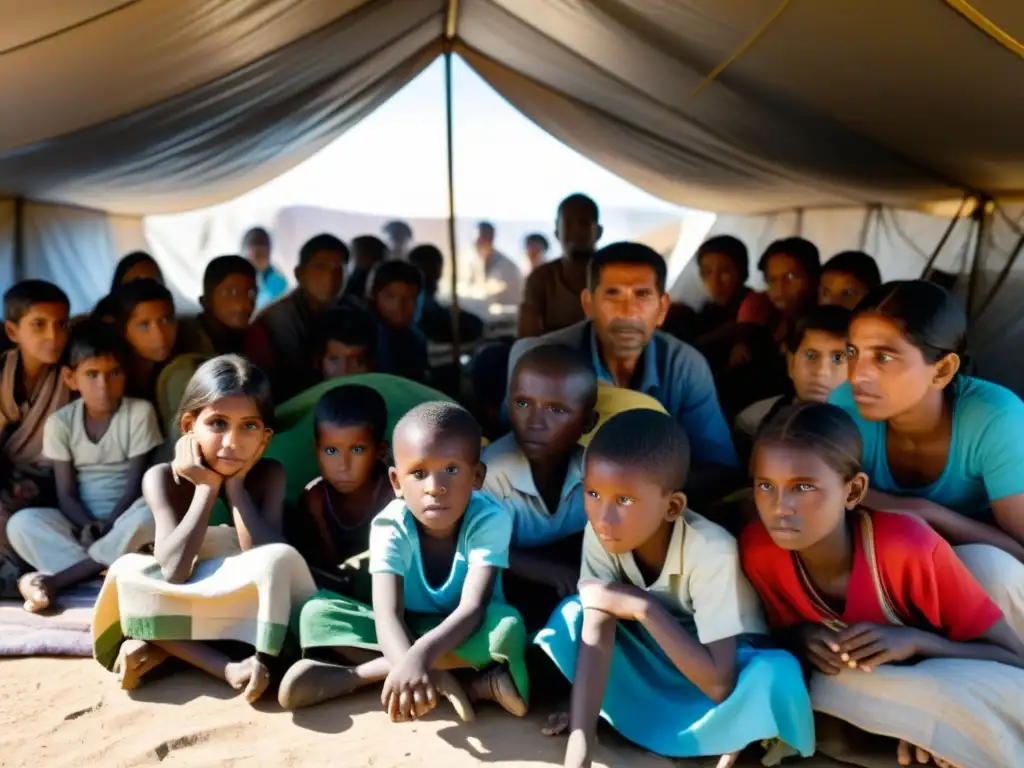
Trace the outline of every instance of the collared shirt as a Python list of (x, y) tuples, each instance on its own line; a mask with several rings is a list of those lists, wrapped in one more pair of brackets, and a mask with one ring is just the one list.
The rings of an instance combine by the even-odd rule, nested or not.
[[(698, 350), (675, 337), (656, 331), (643, 353), (638, 366), (639, 382), (633, 388), (656, 399), (685, 430), (691, 444), (692, 454), (696, 460), (736, 467), (738, 462), (730, 431), (718, 401), (714, 380), (706, 360)], [(520, 357), (528, 350), (543, 344), (563, 344), (580, 350), (590, 359), (600, 380), (611, 382), (611, 377), (600, 357), (598, 344), (591, 321), (584, 322), (537, 338), (518, 340), (511, 350), (508, 369), (509, 377)]]
[(607, 552), (592, 527), (588, 525), (585, 532), (580, 580), (594, 579), (602, 581), (627, 583), (646, 591), (672, 614), (704, 645), (743, 634), (765, 634), (766, 628), (758, 598), (742, 570), (736, 540), (720, 526), (688, 509), (674, 522), (665, 562), (657, 579), (649, 586), (645, 581), (632, 553), (613, 555)]
[(482, 459), (487, 468), (482, 491), (496, 501), (511, 514), (513, 522), (512, 545), (518, 547), (530, 547), (541, 546), (580, 532), (585, 528), (587, 521), (583, 500), (582, 469), (583, 450), (579, 449), (574, 453), (562, 486), (558, 507), (553, 513), (549, 510), (534, 481), (528, 460), (516, 443), (514, 434), (509, 433), (488, 446), (483, 452)]

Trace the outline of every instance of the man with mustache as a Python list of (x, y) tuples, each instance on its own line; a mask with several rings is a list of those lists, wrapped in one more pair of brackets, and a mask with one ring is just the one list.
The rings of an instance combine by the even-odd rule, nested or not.
[[(713, 465), (719, 469), (737, 467), (737, 459), (731, 436), (718, 401), (712, 376), (706, 360), (695, 348), (659, 330), (672, 303), (665, 289), (667, 270), (665, 260), (651, 248), (638, 243), (620, 242), (604, 247), (592, 257), (588, 266), (586, 287), (581, 294), (582, 308), (588, 320), (534, 339), (520, 339), (512, 348), (508, 370), (513, 371), (519, 358), (529, 349), (540, 344), (561, 344), (580, 349), (591, 361), (598, 379), (614, 386), (639, 391), (655, 398), (686, 431), (692, 446), (695, 467)], [(723, 479), (722, 473), (694, 472), (703, 485), (718, 486)]]

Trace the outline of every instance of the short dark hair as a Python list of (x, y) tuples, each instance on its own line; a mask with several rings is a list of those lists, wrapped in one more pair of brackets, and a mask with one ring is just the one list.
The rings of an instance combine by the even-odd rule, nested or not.
[(317, 404), (314, 413), (314, 425), (315, 435), (319, 434), (319, 429), (324, 425), (339, 427), (360, 426), (368, 428), (378, 444), (384, 440), (388, 420), (387, 407), (384, 399), (376, 390), (363, 385), (349, 384), (336, 387), (323, 394)]
[(535, 244), (542, 248), (546, 252), (549, 248), (549, 241), (545, 236), (539, 233), (531, 233), (526, 236), (525, 241), (527, 245)]
[(320, 315), (317, 325), (316, 342), (316, 351), (322, 353), (328, 342), (333, 341), (349, 346), (365, 347), (369, 356), (375, 360), (377, 349), (377, 322), (370, 313), (357, 306), (342, 306), (328, 309)]
[(790, 353), (796, 353), (808, 331), (820, 331), (842, 339), (847, 339), (852, 312), (840, 306), (825, 305), (813, 307), (798, 320), (786, 339), (786, 347)]
[(593, 199), (586, 195), (581, 193), (574, 193), (562, 200), (558, 207), (556, 216), (561, 218), (564, 209), (570, 206), (579, 206), (585, 209), (596, 224), (600, 221), (599, 207)]
[(393, 239), (402, 239), (408, 241), (413, 240), (413, 232), (410, 226), (407, 222), (400, 220), (393, 220), (388, 222), (382, 227), (382, 231), (389, 237)]
[(369, 261), (375, 264), (386, 259), (389, 254), (389, 249), (386, 243), (378, 237), (374, 235), (361, 235), (351, 239), (351, 250), (353, 258), (358, 259), (363, 256)]
[(17, 324), (30, 310), (33, 305), (45, 303), (63, 304), (70, 312), (70, 302), (66, 294), (57, 286), (47, 281), (35, 279), (29, 279), (16, 283), (4, 293), (3, 301), (4, 305), (4, 321)]
[(650, 247), (640, 243), (632, 242), (617, 242), (604, 247), (597, 251), (591, 258), (587, 266), (588, 290), (595, 291), (599, 285), (602, 271), (605, 266), (620, 264), (629, 265), (648, 266), (654, 271), (656, 284), (659, 292), (664, 293), (667, 280), (667, 266), (664, 258)]
[(326, 252), (340, 254), (343, 265), (347, 265), (350, 254), (348, 246), (336, 236), (325, 233), (321, 233), (307, 240), (300, 250), (298, 267), (304, 267), (318, 252)]
[(223, 255), (214, 258), (206, 266), (203, 277), (203, 292), (205, 296), (210, 296), (222, 282), (230, 276), (236, 274), (245, 276), (255, 281), (256, 277), (255, 268), (251, 262), (238, 255)]
[(128, 324), (135, 309), (141, 304), (151, 302), (168, 302), (174, 308), (173, 296), (165, 286), (155, 280), (147, 278), (128, 282), (122, 285), (111, 293), (109, 309), (112, 313), (116, 326), (123, 331)]
[(272, 240), (268, 231), (262, 227), (253, 227), (247, 231), (243, 237), (242, 242), (243, 247), (255, 245), (260, 246), (264, 246), (270, 249), (272, 245)]
[(274, 407), (269, 380), (262, 370), (245, 358), (237, 355), (223, 355), (207, 361), (196, 370), (184, 391), (178, 413), (178, 422), (186, 413), (195, 416), (217, 401), (229, 397), (241, 396), (252, 400), (265, 425), (269, 426), (273, 424)]
[(736, 237), (729, 235), (721, 235), (710, 238), (700, 245), (696, 254), (698, 265), (704, 256), (715, 253), (724, 255), (734, 263), (738, 271), (741, 284), (745, 283), (749, 278), (749, 256), (747, 246)]
[(127, 273), (136, 266), (141, 263), (151, 263), (156, 269), (159, 276), (158, 281), (162, 284), (164, 281), (162, 271), (154, 258), (148, 253), (144, 251), (134, 251), (125, 255), (121, 258), (116, 266), (112, 280), (111, 293), (121, 286)]
[(819, 277), (821, 270), (819, 249), (812, 243), (801, 237), (791, 237), (774, 241), (768, 247), (758, 261), (758, 268), (762, 273), (766, 272), (768, 262), (773, 255), (786, 254), (791, 256), (797, 260), (810, 278), (815, 279)]
[(585, 407), (592, 409), (596, 406), (598, 390), (597, 376), (594, 372), (592, 363), (579, 349), (560, 344), (542, 344), (526, 351), (517, 361), (512, 374), (512, 380), (516, 378), (522, 369), (529, 367), (542, 373), (551, 375), (559, 379), (575, 376), (579, 376), (587, 382), (587, 388), (585, 394)]
[(67, 365), (73, 369), (86, 360), (103, 357), (114, 357), (123, 367), (129, 357), (125, 342), (109, 324), (96, 319), (89, 318), (72, 329), (67, 350)]
[(613, 416), (599, 428), (586, 450), (584, 459), (600, 458), (635, 470), (657, 480), (658, 484), (666, 491), (682, 491), (686, 483), (690, 462), (690, 445), (685, 431), (673, 418), (663, 413), (647, 409), (639, 409), (621, 412)]
[(821, 268), (821, 273), (832, 272), (841, 272), (850, 275), (866, 286), (869, 291), (878, 287), (882, 282), (880, 272), (877, 263), (873, 257), (861, 251), (844, 251), (830, 258)]
[(408, 253), (407, 260), (418, 267), (422, 272), (428, 284), (436, 287), (443, 273), (444, 259), (442, 252), (435, 246), (431, 244), (423, 244), (415, 247)]
[(482, 234), (486, 234), (493, 238), (496, 232), (495, 227), (492, 222), (486, 221), (480, 221), (477, 226), (478, 230)]
[(394, 429), (393, 440), (396, 444), (405, 431), (416, 428), (443, 439), (454, 439), (465, 443), (472, 455), (479, 461), (482, 436), (482, 431), (479, 424), (469, 411), (456, 403), (444, 401), (433, 401), (417, 405), (400, 418)]
[(416, 286), (418, 291), (422, 292), (424, 288), (424, 274), (416, 265), (404, 260), (394, 259), (388, 259), (374, 266), (368, 277), (366, 287), (366, 297), (372, 301), (383, 288), (393, 283), (403, 283)]
[(759, 445), (773, 445), (801, 451), (809, 451), (818, 456), (846, 480), (851, 480), (862, 468), (862, 437), (859, 429), (851, 416), (840, 407), (825, 403), (805, 402), (783, 408), (760, 429), (755, 444), (755, 451)]

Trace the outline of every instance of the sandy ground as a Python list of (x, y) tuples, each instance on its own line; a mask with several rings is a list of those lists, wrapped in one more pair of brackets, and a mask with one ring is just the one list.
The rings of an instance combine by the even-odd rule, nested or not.
[[(130, 695), (118, 689), (112, 675), (90, 659), (0, 659), (0, 766), (44, 768), (60, 766), (117, 768), (121, 766), (303, 766), (455, 768), (483, 765), (526, 767), (560, 765), (565, 741), (540, 735), (541, 713), (519, 720), (493, 709), (479, 709), (477, 723), (461, 726), (447, 704), (420, 723), (393, 726), (380, 709), (378, 694), (372, 691), (293, 714), (281, 711), (271, 695), (253, 708), (222, 683), (195, 672), (182, 672), (148, 682)], [(609, 733), (603, 736), (598, 762), (602, 767), (665, 768), (673, 762), (641, 752)], [(814, 759), (795, 763), (800, 768), (821, 768), (838, 764)], [(707, 761), (685, 761), (687, 766), (704, 766)], [(756, 761), (744, 761), (743, 766), (759, 765)]]

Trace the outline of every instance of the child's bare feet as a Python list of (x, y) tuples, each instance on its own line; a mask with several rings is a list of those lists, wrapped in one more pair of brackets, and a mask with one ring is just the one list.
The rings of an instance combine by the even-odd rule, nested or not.
[(923, 749), (900, 739), (897, 749), (897, 762), (902, 766), (908, 766), (916, 764), (928, 764), (932, 762), (939, 768), (958, 768), (954, 764), (935, 756)]
[(255, 655), (242, 661), (229, 663), (225, 670), (225, 679), (235, 690), (243, 691), (245, 699), (250, 703), (257, 701), (266, 690), (270, 682), (270, 671)]
[[(451, 704), (460, 720), (467, 723), (475, 721), (475, 712), (470, 698), (458, 680), (449, 671), (433, 670), (431, 674), (436, 691)], [(404, 718), (400, 716), (392, 721), (398, 723), (412, 721), (416, 717)], [(391, 711), (391, 699), (386, 704), (386, 710)]]
[(716, 764), (716, 768), (733, 768), (736, 764), (742, 752), (738, 751), (720, 756)]
[(281, 707), (287, 710), (293, 710), (314, 705), (349, 693), (357, 686), (360, 680), (351, 667), (308, 659), (302, 659), (291, 666), (285, 674), (279, 687), (278, 700)]
[(113, 670), (117, 674), (122, 690), (133, 690), (138, 687), (143, 676), (166, 660), (168, 655), (163, 649), (141, 640), (128, 639), (122, 643)]
[(546, 736), (557, 736), (565, 734), (568, 731), (570, 723), (570, 714), (568, 704), (560, 708), (548, 715), (546, 726), (542, 728), (542, 734)]
[(518, 691), (506, 667), (502, 665), (495, 665), (480, 673), (471, 681), (468, 692), (474, 700), (481, 700), (492, 701), (498, 704), (509, 713), (517, 717), (522, 717), (526, 715), (528, 707)]
[(18, 582), (18, 589), (25, 602), (23, 607), (27, 612), (38, 613), (44, 611), (50, 607), (53, 598), (45, 575), (40, 572), (32, 572), (21, 577)]

